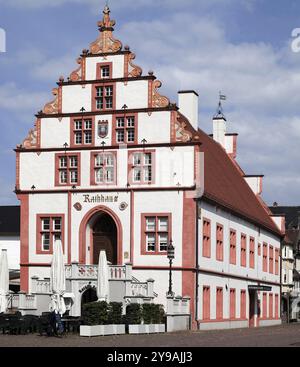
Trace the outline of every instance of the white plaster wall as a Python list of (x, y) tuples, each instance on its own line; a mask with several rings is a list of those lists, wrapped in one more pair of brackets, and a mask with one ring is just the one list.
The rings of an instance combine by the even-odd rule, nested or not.
[[(270, 274), (262, 271), (263, 245), (264, 242), (274, 247), (274, 261), (275, 259), (275, 248), (280, 249), (280, 239), (269, 233), (263, 230), (260, 230), (254, 225), (230, 214), (220, 209), (218, 209), (202, 201), (201, 206), (201, 220), (199, 220), (199, 255), (200, 267), (205, 269), (248, 277), (263, 280), (261, 281), (280, 282), (280, 275)], [(211, 219), (211, 258), (206, 258), (202, 256), (202, 224), (203, 218)], [(224, 261), (221, 262), (216, 260), (216, 224), (219, 223), (223, 225), (224, 235), (224, 241), (223, 245), (224, 253)], [(236, 258), (237, 260), (237, 265), (230, 264), (230, 229), (236, 230), (237, 248)], [(241, 233), (247, 234), (247, 252), (246, 256), (247, 260), (246, 267), (240, 267), (241, 249)], [(255, 238), (255, 268), (251, 269), (249, 266), (249, 244), (250, 236)], [(261, 243), (261, 256), (258, 256), (258, 243)], [(274, 272), (275, 270), (275, 260), (274, 262)]]
[(230, 135), (225, 136), (225, 149), (228, 154), (233, 153), (233, 149), (234, 145), (233, 146), (234, 136)]
[[(155, 182), (150, 187), (177, 187), (178, 183), (182, 187), (190, 187), (194, 185), (194, 147), (189, 146), (187, 147), (176, 147), (173, 150), (167, 147), (161, 147), (156, 149), (155, 160)], [(21, 153), (20, 158), (20, 186), (22, 190), (30, 190), (33, 184), (37, 190), (61, 189), (63, 187), (55, 187), (55, 152), (42, 152), (41, 154), (31, 153)], [(117, 181), (118, 187), (125, 188), (129, 179), (129, 175), (132, 176), (131, 170), (127, 177), (128, 161), (128, 152), (134, 149), (124, 149), (120, 148), (117, 152)], [(91, 188), (90, 179), (91, 152), (96, 150), (92, 150), (72, 151), (75, 153), (79, 152), (81, 155), (81, 188)], [(131, 185), (133, 186), (141, 187), (141, 185)], [(148, 184), (143, 186), (149, 186)]]
[(54, 153), (47, 152), (43, 152), (38, 155), (37, 153), (20, 153), (20, 188), (23, 190), (30, 190), (33, 185), (35, 186), (37, 190), (46, 190), (50, 189), (54, 187), (55, 160)]
[(121, 110), (125, 103), (129, 109), (148, 108), (148, 80), (141, 80), (139, 81), (130, 81), (125, 83), (121, 82), (116, 83), (116, 109)]
[(62, 113), (71, 113), (80, 112), (81, 108), (84, 107), (86, 111), (91, 111), (92, 103), (92, 84), (87, 84), (85, 85), (66, 85), (62, 87)]
[(108, 63), (112, 62), (113, 63), (112, 70), (113, 68), (112, 78), (123, 78), (124, 76), (124, 59), (125, 61), (124, 55), (112, 55), (114, 56), (109, 56), (101, 57), (103, 56), (86, 58), (86, 80), (97, 80), (96, 75), (97, 63)]
[(244, 177), (245, 180), (251, 189), (256, 195), (260, 193), (260, 183), (262, 179), (261, 177)]
[(150, 117), (148, 113), (140, 113), (138, 116), (138, 144), (144, 139), (146, 139), (148, 143), (165, 143), (170, 141), (170, 131), (171, 113), (167, 111), (162, 112), (153, 112)]
[(135, 194), (134, 207), (135, 216), (134, 221), (134, 265), (155, 266), (169, 266), (168, 258), (164, 255), (141, 255), (141, 213), (172, 213), (172, 237), (175, 248), (175, 253), (174, 266), (182, 266), (182, 235), (183, 227), (182, 229), (183, 217), (183, 192), (166, 192), (143, 192)]
[[(154, 286), (154, 292), (158, 294), (158, 298), (155, 298), (155, 303), (162, 304), (165, 306), (165, 312), (166, 310), (166, 294), (169, 288), (169, 272), (165, 270), (133, 270), (133, 276), (140, 281), (144, 282), (150, 279), (155, 279)], [(178, 271), (173, 271), (172, 276), (173, 281), (173, 285), (172, 289), (176, 296), (178, 295), (182, 296), (182, 272)]]
[[(230, 289), (232, 288), (236, 290), (236, 318), (240, 318), (241, 314), (241, 290), (246, 290), (246, 317), (249, 318), (249, 298), (248, 285), (257, 285), (257, 283), (255, 282), (227, 277), (223, 277), (215, 275), (200, 273), (199, 276), (199, 294), (198, 313), (198, 317), (201, 321), (203, 318), (203, 286), (210, 286), (210, 319), (212, 320), (216, 319), (216, 291), (217, 287), (223, 287), (223, 319), (230, 319)], [(275, 317), (275, 294), (279, 295), (278, 296), (278, 315), (280, 315), (280, 286), (273, 286), (271, 292), (267, 292), (267, 317), (269, 317), (269, 293), (273, 293), (273, 314)], [(259, 292), (259, 298), (261, 302), (261, 317), (263, 311), (262, 292)], [(225, 289), (227, 284), (227, 290)]]
[(63, 147), (66, 142), (70, 145), (70, 118), (62, 118), (61, 122), (58, 118), (49, 118), (45, 119), (41, 119), (41, 148), (54, 148)]
[(32, 277), (38, 277), (39, 279), (50, 278), (50, 266), (48, 267), (30, 267), (29, 270), (29, 292), (33, 291), (32, 290)]
[(67, 237), (68, 219), (68, 198), (67, 194), (35, 194), (29, 196), (29, 263), (50, 263), (52, 259), (52, 255), (36, 255), (36, 241), (37, 227), (36, 218), (37, 214), (65, 214), (65, 234), (64, 238), (65, 254), (65, 261), (67, 261), (67, 257), (68, 241)]
[(8, 263), (9, 269), (14, 270), (19, 270), (20, 268), (20, 237), (8, 236), (0, 236), (0, 254), (3, 249), (7, 250)]
[[(187, 147), (177, 147), (173, 149), (166, 147), (157, 148), (155, 156), (155, 183), (150, 186), (157, 187), (177, 187), (178, 184), (183, 187), (190, 187), (194, 185), (194, 147), (189, 146)], [(132, 182), (132, 187), (138, 186), (133, 183)], [(130, 176), (132, 174), (129, 172)]]

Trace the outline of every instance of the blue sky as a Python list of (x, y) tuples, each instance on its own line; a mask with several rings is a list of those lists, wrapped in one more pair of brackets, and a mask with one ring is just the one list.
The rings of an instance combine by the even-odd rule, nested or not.
[[(300, 2), (293, 0), (137, 0), (110, 0), (111, 15), (117, 22), (114, 33), (124, 44), (128, 44), (137, 55), (136, 62), (147, 73), (150, 68), (163, 83), (163, 92), (177, 102), (177, 91), (181, 89), (196, 89), (200, 95), (199, 126), (211, 134), (211, 118), (215, 111), (220, 90), (228, 96), (224, 108), (228, 121), (228, 132), (239, 132), (238, 149), (238, 161), (247, 174), (265, 174), (263, 196), (269, 205), (276, 201), (283, 205), (299, 205), (298, 192), (300, 181), (299, 143), (300, 137), (300, 54), (291, 53), (291, 31), (300, 26)], [(0, 136), (0, 205), (18, 203), (13, 192), (15, 180), (15, 157), (13, 148), (23, 140), (34, 123), (34, 116), (51, 98), (51, 91), (60, 75), (68, 76), (76, 67), (76, 59), (82, 50), (97, 38), (97, 21), (102, 18), (104, 0), (0, 0), (0, 27), (5, 29), (7, 34), (7, 53), (0, 53), (0, 124), (3, 132)]]

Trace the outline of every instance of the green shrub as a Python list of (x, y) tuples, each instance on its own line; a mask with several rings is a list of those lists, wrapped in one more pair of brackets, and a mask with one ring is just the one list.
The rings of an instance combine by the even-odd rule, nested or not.
[(144, 324), (160, 324), (164, 323), (165, 314), (163, 305), (155, 304), (143, 304), (142, 311), (142, 318), (144, 322)]
[(122, 303), (115, 302), (111, 302), (109, 305), (108, 310), (108, 324), (121, 324), (123, 323), (122, 312)]
[(126, 314), (125, 321), (126, 319), (126, 324), (130, 324), (134, 325), (137, 324), (141, 324), (142, 318), (142, 310), (140, 304), (129, 304), (126, 308)]
[(84, 324), (89, 326), (96, 325), (104, 325), (108, 323), (108, 306), (107, 302), (103, 301), (99, 302), (94, 302), (86, 304), (83, 307), (82, 316)]

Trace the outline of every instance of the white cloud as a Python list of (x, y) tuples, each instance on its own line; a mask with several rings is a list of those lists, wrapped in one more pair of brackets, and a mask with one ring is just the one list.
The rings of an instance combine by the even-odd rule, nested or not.
[(47, 93), (34, 92), (19, 88), (15, 83), (7, 83), (0, 86), (0, 109), (3, 111), (7, 110), (12, 111), (20, 115), (33, 110), (36, 112), (44, 106), (47, 101), (47, 98), (51, 99)]
[[(211, 118), (217, 105), (218, 93), (221, 89), (229, 98), (224, 107), (229, 123), (229, 130), (240, 133), (238, 147), (239, 161), (246, 172), (251, 174), (265, 173), (265, 198), (271, 203), (275, 201), (292, 205), (298, 196), (295, 186), (290, 190), (289, 185), (299, 182), (300, 163), (298, 163), (298, 141), (300, 137), (300, 122), (298, 97), (300, 93), (300, 54), (292, 54), (288, 42), (284, 48), (278, 50), (266, 43), (245, 43), (233, 44), (226, 38), (226, 29), (212, 17), (198, 12), (190, 12), (191, 4), (200, 4), (194, 0), (184, 1), (163, 0), (159, 2), (161, 7), (172, 5), (172, 12), (148, 21), (135, 21), (126, 23), (122, 28), (116, 27), (115, 36), (125, 44), (129, 44), (137, 56), (135, 63), (143, 67), (145, 75), (151, 69), (163, 82), (162, 93), (170, 96), (173, 101), (177, 100), (176, 91), (182, 89), (196, 89), (200, 95), (200, 126), (211, 133)], [(32, 77), (45, 81), (56, 80), (62, 73), (66, 78), (76, 67), (75, 59), (78, 55), (73, 44), (72, 50), (58, 58), (50, 58), (36, 49), (36, 61), (33, 65), (25, 54), (20, 62), (27, 66)], [(51, 95), (21, 91), (13, 83), (0, 88), (0, 107), (13, 110), (34, 108), (37, 110), (51, 99)], [(57, 6), (67, 2), (82, 3), (82, 0), (57, 0), (50, 3), (28, 0), (26, 6)], [(128, 0), (111, 3), (111, 8), (119, 10), (130, 7), (133, 2)], [(138, 0), (134, 2), (135, 7), (156, 7), (157, 2), (146, 0)], [(243, 6), (252, 12), (255, 1), (244, 1)], [(201, 6), (208, 7), (221, 0), (201, 1)], [(89, 0), (88, 4), (99, 11), (99, 1)], [(11, 0), (12, 5), (24, 6), (24, 1)], [(232, 4), (236, 0), (228, 0), (227, 4)], [(83, 44), (79, 49), (88, 46)]]

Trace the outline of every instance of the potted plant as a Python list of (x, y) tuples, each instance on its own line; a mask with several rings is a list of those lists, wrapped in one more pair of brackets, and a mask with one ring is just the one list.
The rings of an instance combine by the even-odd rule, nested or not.
[(125, 334), (125, 325), (121, 325), (122, 317), (122, 303), (112, 303), (108, 304), (107, 302), (104, 301), (100, 302), (95, 302), (87, 304), (83, 306), (83, 311), (82, 315), (83, 319), (83, 325), (80, 326), (80, 336), (99, 336), (121, 334)]

